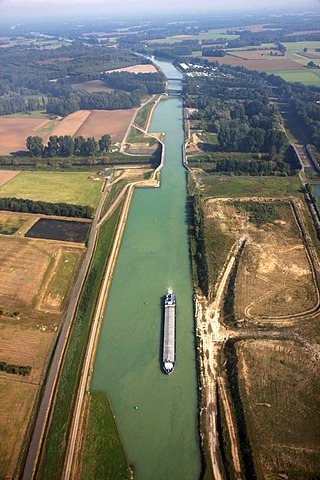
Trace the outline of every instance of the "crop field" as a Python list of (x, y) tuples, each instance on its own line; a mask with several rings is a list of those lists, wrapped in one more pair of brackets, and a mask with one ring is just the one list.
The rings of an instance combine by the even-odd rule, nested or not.
[(227, 56), (225, 57), (203, 57), (203, 59), (207, 59), (210, 61), (216, 61), (220, 64), (228, 64), (234, 66), (242, 66), (248, 69), (255, 70), (262, 72), (267, 72), (274, 73), (278, 71), (289, 70), (296, 70), (305, 69), (304, 66), (288, 58), (284, 57), (269, 56), (269, 57), (264, 56), (264, 57), (249, 59), (237, 58), (233, 56)]
[(315, 479), (320, 477), (320, 424), (319, 409), (320, 395), (319, 391), (320, 373), (317, 362), (310, 351), (305, 348), (290, 341), (266, 340), (249, 340), (238, 342), (236, 347), (238, 360), (240, 392), (243, 403), (246, 423), (258, 479), (272, 480), (276, 478), (293, 479)]
[(7, 182), (13, 178), (19, 173), (18, 171), (14, 171), (0, 170), (0, 186), (4, 185)]
[(113, 89), (108, 87), (100, 80), (90, 80), (92, 81), (88, 81), (80, 83), (72, 84), (71, 87), (74, 90), (83, 90), (89, 93), (100, 92), (111, 92), (115, 91)]
[(81, 126), (76, 132), (76, 136), (81, 135), (85, 137), (93, 136), (98, 140), (105, 134), (110, 134), (113, 143), (121, 142), (131, 122), (136, 109), (128, 109), (124, 110), (114, 110), (110, 111), (106, 110), (93, 110)]
[(1, 408), (0, 427), (0, 436), (2, 440), (0, 446), (0, 467), (1, 477), (5, 479), (11, 479), (15, 478), (15, 472), (18, 465), (19, 467), (19, 459), (24, 443), (24, 439), (31, 413), (36, 397), (38, 389), (38, 385), (34, 385), (29, 383), (23, 383), (18, 381), (0, 378), (0, 404)]
[[(70, 292), (84, 252), (83, 248), (71, 247), (59, 242), (36, 240), (28, 240), (17, 233), (12, 236), (0, 235), (0, 328), (1, 332), (0, 361), (19, 366), (31, 366), (31, 374), (24, 376), (0, 371), (0, 407), (2, 414), (0, 418), (0, 437), (7, 440), (0, 443), (0, 466), (1, 478), (14, 478), (14, 471), (21, 461), (20, 453), (24, 446), (24, 438), (36, 397), (54, 342), (58, 326), (65, 312)], [(28, 223), (34, 216), (30, 215), (1, 213), (0, 220), (8, 216), (11, 223), (22, 221)]]
[(144, 64), (142, 65), (137, 65), (126, 67), (121, 68), (119, 69), (109, 70), (105, 73), (121, 72), (136, 73), (157, 73), (158, 71), (156, 67), (152, 64)]
[(102, 181), (94, 181), (87, 172), (67, 172), (63, 173), (57, 172), (29, 172), (25, 171), (20, 173), (4, 185), (0, 187), (0, 197), (13, 197), (57, 203), (61, 202), (65, 203), (83, 205), (89, 205), (95, 208), (99, 202), (102, 185)]
[(37, 135), (45, 139), (55, 124), (54, 122), (47, 119), (17, 118), (4, 118), (0, 117), (0, 155), (7, 155), (19, 151), (26, 151), (26, 138), (29, 136), (35, 136)]

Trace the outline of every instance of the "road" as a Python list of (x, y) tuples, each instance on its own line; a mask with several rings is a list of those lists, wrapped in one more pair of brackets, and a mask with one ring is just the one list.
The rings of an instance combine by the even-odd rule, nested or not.
[[(202, 384), (205, 390), (205, 404), (203, 408), (205, 412), (207, 438), (210, 454), (213, 473), (215, 480), (222, 480), (224, 477), (221, 471), (218, 459), (218, 449), (219, 451), (217, 428), (217, 404), (218, 360), (218, 355), (224, 343), (229, 336), (229, 332), (225, 330), (219, 322), (219, 318), (226, 287), (239, 250), (243, 245), (245, 241), (245, 237), (241, 237), (232, 249), (230, 257), (224, 271), (218, 287), (214, 302), (203, 309), (201, 305), (202, 301), (196, 301), (197, 333), (202, 343), (201, 347), (203, 355), (201, 368), (202, 376)], [(234, 435), (230, 435), (232, 460), (236, 471), (236, 478), (241, 478), (241, 469), (240, 458), (237, 445), (235, 432)], [(230, 418), (227, 418), (228, 424), (233, 427), (232, 418), (230, 413)], [(229, 405), (223, 405), (227, 416)], [(224, 404), (224, 397), (222, 394), (221, 398)], [(228, 429), (232, 434), (233, 428)], [(221, 388), (221, 381), (219, 385)]]
[(70, 330), (86, 274), (88, 270), (95, 244), (96, 239), (97, 227), (101, 213), (102, 208), (108, 193), (108, 188), (111, 181), (111, 177), (109, 177), (105, 185), (99, 204), (92, 222), (86, 255), (81, 267), (79, 275), (71, 297), (66, 317), (59, 335), (44, 387), (39, 408), (26, 459), (22, 476), (22, 480), (28, 480), (32, 479), (34, 475), (45, 430), (50, 410), (65, 349)]

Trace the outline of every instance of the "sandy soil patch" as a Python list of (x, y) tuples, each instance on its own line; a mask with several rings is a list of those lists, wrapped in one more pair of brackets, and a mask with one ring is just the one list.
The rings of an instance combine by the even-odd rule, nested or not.
[(13, 152), (22, 151), (26, 151), (26, 138), (29, 136), (33, 136), (37, 135), (43, 138), (47, 137), (47, 131), (40, 131), (52, 123), (50, 120), (17, 118), (0, 118), (0, 155), (8, 155)]
[(76, 136), (82, 135), (85, 137), (93, 136), (97, 139), (100, 139), (102, 135), (107, 134), (111, 136), (113, 143), (120, 142), (122, 141), (134, 114), (137, 109), (129, 109), (125, 110), (93, 110), (83, 123), (76, 133)]
[(94, 80), (90, 81), (79, 83), (72, 84), (71, 87), (74, 90), (83, 90), (89, 93), (100, 92), (112, 92), (115, 90), (113, 89), (108, 87), (100, 80)]
[(0, 186), (4, 185), (7, 182), (14, 177), (20, 173), (19, 171), (12, 171), (0, 170)]
[(136, 65), (128, 67), (106, 71), (105, 73), (121, 72), (138, 73), (157, 73), (158, 71), (154, 65), (150, 64), (145, 64), (147, 65)]

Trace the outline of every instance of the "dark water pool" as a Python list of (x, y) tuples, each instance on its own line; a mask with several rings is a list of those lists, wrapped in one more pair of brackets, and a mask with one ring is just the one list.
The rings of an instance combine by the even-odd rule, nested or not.
[(92, 222), (82, 222), (66, 220), (62, 220), (41, 218), (29, 229), (25, 236), (31, 238), (39, 238), (81, 243), (85, 243), (87, 239), (91, 223)]

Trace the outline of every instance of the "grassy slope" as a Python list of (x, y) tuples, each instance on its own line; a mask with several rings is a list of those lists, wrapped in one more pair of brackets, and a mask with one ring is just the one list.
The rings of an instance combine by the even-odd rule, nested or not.
[(92, 392), (91, 399), (88, 426), (85, 442), (81, 476), (82, 480), (95, 480), (99, 479), (110, 480), (120, 480), (124, 478), (129, 478), (130, 475), (127, 461), (111, 407), (106, 393), (102, 392)]
[(96, 208), (100, 197), (101, 181), (95, 181), (88, 179), (89, 172), (70, 172), (66, 173), (54, 172), (22, 172), (15, 177), (0, 188), (0, 197), (9, 197), (26, 198), (32, 200), (36, 200), (56, 203), (60, 202), (72, 204), (89, 205)]

